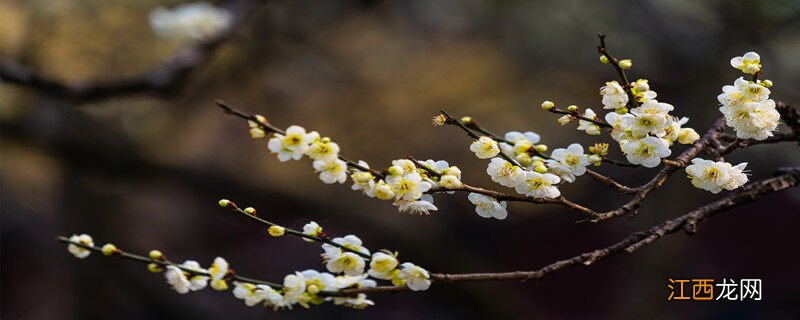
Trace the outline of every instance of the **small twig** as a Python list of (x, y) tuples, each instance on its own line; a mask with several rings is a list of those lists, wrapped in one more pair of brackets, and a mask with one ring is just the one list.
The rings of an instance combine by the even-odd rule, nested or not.
[(44, 94), (80, 103), (93, 102), (120, 96), (144, 93), (151, 93), (163, 95), (173, 93), (182, 87), (189, 81), (189, 77), (193, 72), (209, 62), (214, 53), (234, 36), (236, 32), (255, 11), (253, 7), (260, 5), (261, 1), (244, 0), (230, 1), (228, 7), (232, 8), (234, 23), (226, 30), (212, 38), (191, 46), (179, 52), (160, 65), (143, 74), (125, 78), (100, 80), (84, 83), (67, 83), (52, 79), (46, 77), (28, 67), (18, 63), (7, 61), (0, 64), (0, 79), (7, 82), (36, 89)]
[[(176, 264), (168, 260), (157, 260), (147, 257), (127, 252), (117, 249), (117, 252), (112, 255), (116, 257), (127, 260), (150, 264), (151, 263), (156, 264), (162, 267), (173, 266), (193, 275), (198, 275), (211, 277), (210, 273), (189, 269), (178, 264)], [(256, 284), (267, 285), (278, 290), (284, 286), (279, 284), (267, 281), (259, 280), (233, 274), (231, 269), (231, 273), (226, 277), (234, 280)], [(81, 247), (85, 249), (94, 251), (102, 254), (102, 247), (91, 246), (78, 242), (74, 242), (63, 236), (59, 236), (55, 240), (65, 244), (72, 244)]]
[(605, 34), (597, 34), (599, 41), (599, 45), (597, 48), (597, 52), (603, 55), (608, 59), (609, 63), (613, 66), (622, 82), (622, 86), (624, 90), (625, 90), (629, 97), (628, 105), (632, 108), (635, 108), (639, 106), (638, 102), (635, 96), (632, 91), (632, 87), (624, 71), (619, 64), (619, 60), (611, 55), (608, 51), (605, 42)]
[[(214, 103), (222, 109), (225, 113), (236, 116), (245, 120), (251, 121), (259, 125), (264, 130), (270, 133), (286, 134), (284, 131), (274, 126), (265, 118), (260, 119), (254, 115), (249, 114), (232, 107), (223, 101), (218, 100)], [(367, 168), (339, 154), (338, 158), (346, 163), (350, 167), (361, 171), (368, 172), (377, 177), (382, 179), (385, 178), (385, 174), (377, 170)]]
[(227, 207), (233, 211), (241, 214), (253, 221), (269, 226), (276, 226), (284, 228), (286, 233), (295, 236), (314, 241), (325, 243), (346, 251), (359, 255), (368, 261), (372, 258), (370, 255), (350, 248), (335, 242), (334, 242), (326, 236), (324, 237), (309, 235), (294, 229), (282, 226), (258, 217), (254, 214), (247, 213), (233, 202), (229, 201)]

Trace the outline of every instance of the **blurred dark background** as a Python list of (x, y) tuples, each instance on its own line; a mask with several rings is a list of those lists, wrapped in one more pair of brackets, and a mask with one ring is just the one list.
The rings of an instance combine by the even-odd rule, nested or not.
[[(251, 16), (180, 89), (156, 96), (141, 93), (81, 104), (4, 82), (0, 88), (2, 248), (2, 319), (237, 319), (284, 318), (413, 319), (646, 318), (789, 319), (800, 313), (800, 258), (797, 253), (800, 198), (796, 189), (769, 196), (761, 202), (732, 210), (701, 225), (696, 236), (672, 235), (640, 251), (554, 274), (538, 281), (436, 285), (426, 292), (371, 296), (377, 305), (362, 311), (327, 305), (275, 314), (269, 309), (249, 308), (230, 294), (206, 290), (185, 295), (174, 294), (161, 276), (148, 273), (143, 265), (94, 256), (77, 261), (53, 237), (89, 232), (100, 246), (107, 241), (137, 253), (159, 248), (175, 260), (195, 259), (207, 266), (216, 255), (225, 256), (240, 274), (275, 280), (295, 270), (320, 269), (319, 248), (291, 238), (271, 239), (264, 229), (218, 208), (217, 199), (226, 198), (257, 208), (262, 216), (296, 228), (313, 219), (333, 235), (358, 234), (371, 249), (389, 248), (434, 272), (524, 271), (603, 246), (720, 197), (694, 188), (680, 172), (646, 202), (635, 219), (620, 219), (600, 224), (574, 224), (581, 217), (561, 207), (510, 203), (507, 221), (481, 219), (463, 194), (435, 197), (439, 211), (425, 217), (401, 214), (387, 202), (367, 198), (345, 185), (322, 185), (307, 160), (279, 163), (260, 142), (251, 140), (242, 122), (222, 114), (212, 103), (216, 98), (269, 117), (280, 128), (296, 123), (334, 138), (348, 157), (365, 160), (376, 167), (409, 154), (421, 159), (442, 159), (460, 165), (469, 184), (491, 186), (482, 161), (469, 154), (467, 137), (454, 128), (432, 128), (430, 118), (442, 107), (455, 114), (473, 116), (494, 131), (533, 130), (553, 149), (577, 140), (585, 145), (611, 139), (585, 136), (571, 127), (561, 127), (537, 106), (545, 99), (561, 105), (600, 106), (598, 87), (616, 76), (611, 68), (597, 62), (595, 33), (607, 33), (610, 52), (634, 60), (633, 79), (648, 78), (652, 88), (701, 134), (718, 116), (716, 96), (739, 75), (727, 61), (750, 50), (760, 52), (766, 77), (774, 82), (773, 99), (800, 105), (800, 1), (269, 1), (250, 10)], [(67, 82), (115, 79), (147, 72), (184, 46), (155, 36), (146, 18), (152, 8), (179, 1), (5, 1), (0, 2), (0, 52), (4, 61), (22, 62), (45, 76)], [(668, 302), (667, 278), (763, 278), (762, 302)], [(768, 177), (776, 166), (798, 164), (800, 154), (793, 144), (758, 146), (728, 157), (731, 162), (749, 161), (753, 180)], [(602, 210), (614, 208), (627, 200), (585, 176), (561, 189), (571, 200)], [(597, 168), (632, 186), (646, 182), (657, 170)]]

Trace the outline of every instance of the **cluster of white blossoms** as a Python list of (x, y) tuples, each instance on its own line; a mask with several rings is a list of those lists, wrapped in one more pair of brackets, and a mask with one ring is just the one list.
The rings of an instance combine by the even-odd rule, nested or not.
[[(563, 181), (573, 182), (576, 176), (584, 175), (587, 166), (592, 163), (598, 163), (602, 160), (598, 154), (586, 155), (581, 144), (571, 144), (566, 148), (554, 149), (550, 156), (544, 155), (549, 147), (540, 143), (540, 136), (533, 132), (523, 132), (512, 131), (505, 134), (502, 141), (498, 142), (487, 136), (480, 137), (471, 144), (470, 148), (480, 159), (491, 159), (486, 171), (493, 181), (506, 187), (514, 188), (517, 193), (536, 198), (558, 198), (561, 194), (556, 185)], [(467, 198), (476, 206), (476, 211), (480, 217), (502, 219), (507, 218), (507, 204), (492, 197), (472, 192)], [(516, 163), (508, 162), (501, 154), (509, 159), (514, 159)]]
[[(761, 80), (750, 81), (740, 77), (731, 85), (723, 86), (723, 93), (717, 97), (722, 106), (718, 109), (725, 116), (726, 124), (734, 129), (738, 138), (747, 139), (763, 140), (773, 136), (773, 132), (777, 129), (780, 119), (780, 115), (776, 109), (776, 103), (769, 96), (770, 92), (768, 88), (772, 86), (772, 82), (768, 80), (760, 81)], [(736, 57), (731, 60), (731, 65), (747, 74), (756, 74), (760, 72), (760, 56), (752, 51), (741, 57)]]
[(149, 15), (150, 24), (155, 33), (161, 37), (182, 39), (187, 38), (199, 41), (207, 40), (230, 28), (233, 20), (232, 14), (226, 10), (217, 7), (207, 2), (192, 3), (179, 5), (171, 9), (159, 7), (151, 11)]
[(695, 187), (709, 191), (716, 194), (723, 189), (729, 190), (733, 190), (745, 184), (748, 180), (747, 175), (743, 172), (747, 164), (746, 162), (734, 166), (728, 162), (706, 160), (699, 158), (694, 158), (691, 165), (687, 166), (686, 170), (692, 183)]
[[(675, 108), (669, 104), (656, 101), (657, 92), (651, 90), (647, 79), (639, 79), (626, 88), (616, 81), (607, 82), (599, 91), (602, 98), (603, 109), (610, 109), (615, 111), (607, 113), (604, 117), (605, 121), (611, 126), (611, 137), (618, 141), (621, 149), (630, 163), (650, 167), (655, 167), (666, 157), (671, 154), (670, 146), (676, 141), (682, 144), (691, 144), (700, 138), (695, 129), (683, 127), (688, 121), (688, 117), (679, 119), (669, 113)], [(601, 131), (598, 116), (592, 109), (588, 108), (583, 112), (576, 106), (572, 105), (567, 108), (568, 113), (558, 119), (558, 124), (565, 125), (577, 120), (579, 124), (577, 129), (585, 132), (590, 135), (599, 135)], [(556, 106), (550, 101), (545, 101), (542, 105), (543, 109), (550, 110)], [(591, 163), (598, 164), (601, 160), (601, 154), (589, 159)], [(561, 178), (571, 182), (575, 177), (568, 174), (560, 174)], [(630, 100), (631, 96), (636, 100), (633, 104)], [(627, 105), (637, 106), (629, 110)]]
[[(660, 102), (654, 98), (658, 95), (649, 87), (647, 80), (641, 79), (632, 84), (631, 93), (636, 99), (638, 106), (629, 110), (624, 106), (615, 106), (615, 111), (607, 113), (604, 117), (607, 123), (612, 126), (611, 133), (612, 138), (619, 142), (620, 148), (630, 163), (650, 168), (658, 166), (663, 158), (667, 157), (672, 153), (670, 147), (676, 142), (683, 144), (691, 144), (701, 137), (694, 129), (682, 126), (688, 122), (688, 118), (676, 118), (669, 113), (675, 109), (672, 105)], [(605, 90), (601, 90), (602, 95)]]
[[(355, 308), (362, 308), (374, 304), (363, 292), (353, 296), (335, 296), (339, 290), (377, 287), (376, 279), (386, 280), (397, 286), (407, 286), (410, 290), (417, 291), (427, 290), (431, 286), (430, 272), (410, 262), (400, 263), (397, 258), (398, 254), (383, 250), (372, 254), (355, 234), (330, 240), (336, 245), (322, 243), (323, 252), (322, 257), (328, 272), (309, 270), (295, 272), (285, 276), (281, 285), (259, 282), (249, 282), (240, 277), (235, 276), (228, 262), (223, 257), (216, 257), (208, 268), (203, 268), (197, 261), (187, 260), (180, 264), (172, 263), (158, 250), (150, 250), (148, 270), (154, 273), (163, 272), (167, 282), (175, 292), (182, 294), (201, 290), (209, 286), (218, 291), (229, 290), (229, 283), (233, 284), (232, 292), (235, 297), (244, 301), (247, 306), (261, 305), (275, 309), (286, 308), (290, 309), (295, 305), (300, 305), (306, 308), (329, 301), (337, 305)], [(68, 251), (78, 258), (86, 258), (94, 250), (98, 250), (107, 256), (123, 254), (112, 244), (106, 244), (101, 249), (95, 248), (92, 237), (86, 234), (69, 237)], [(303, 228), (303, 234), (320, 238), (326, 237), (321, 227), (315, 222), (309, 222)], [(147, 257), (136, 257), (136, 261), (141, 261)]]
[[(327, 184), (345, 183), (349, 175), (353, 182), (352, 189), (362, 191), (365, 195), (383, 200), (393, 200), (394, 205), (402, 212), (414, 214), (426, 214), (437, 209), (433, 202), (433, 198), (425, 193), (435, 187), (451, 190), (462, 186), (460, 169), (443, 161), (428, 160), (418, 163), (408, 159), (400, 159), (392, 161), (392, 165), (382, 173), (372, 170), (366, 162), (360, 161), (355, 165), (348, 164), (339, 155), (340, 147), (328, 137), (322, 137), (316, 131), (308, 132), (300, 126), (292, 125), (282, 133), (275, 133), (268, 141), (268, 149), (277, 156), (280, 161), (298, 160), (307, 155), (313, 161), (313, 168), (319, 175), (320, 180)], [(255, 116), (260, 123), (249, 121), (251, 137), (258, 139), (268, 136), (261, 125), (266, 122), (262, 116)]]

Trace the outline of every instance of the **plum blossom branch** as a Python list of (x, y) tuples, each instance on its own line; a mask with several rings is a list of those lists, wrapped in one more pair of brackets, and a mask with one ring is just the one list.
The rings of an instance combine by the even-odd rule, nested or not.
[[(800, 168), (792, 168), (777, 176), (752, 183), (730, 195), (701, 207), (676, 218), (668, 220), (647, 230), (632, 233), (622, 240), (609, 246), (580, 254), (568, 259), (558, 261), (536, 270), (493, 273), (477, 273), (457, 274), (431, 273), (431, 279), (436, 283), (448, 283), (474, 281), (503, 281), (539, 279), (554, 273), (573, 267), (582, 265), (587, 266), (604, 259), (622, 253), (631, 253), (648, 245), (667, 235), (683, 230), (690, 234), (695, 233), (697, 225), (721, 212), (735, 207), (754, 202), (771, 193), (782, 191), (800, 185)], [(407, 290), (403, 287), (393, 286), (379, 286), (379, 287), (343, 290), (340, 294), (374, 293), (384, 293), (399, 292)]]
[[(62, 236), (57, 236), (56, 241), (66, 244), (74, 245), (84, 249), (100, 253), (117, 257), (121, 259), (133, 261), (142, 263), (153, 264), (163, 268), (164, 267), (172, 266), (182, 270), (192, 275), (197, 275), (211, 277), (212, 275), (208, 272), (186, 267), (182, 265), (174, 263), (168, 260), (165, 255), (159, 254), (157, 259), (123, 251), (115, 247), (111, 250), (107, 251), (100, 247), (77, 241), (73, 241), (66, 237)], [(224, 279), (233, 280), (269, 286), (273, 288), (281, 288), (282, 285), (272, 282), (245, 277), (236, 274), (231, 269)]]
[(327, 244), (345, 251), (351, 252), (362, 257), (368, 261), (372, 258), (370, 255), (333, 241), (327, 237), (326, 233), (319, 232), (315, 235), (306, 233), (279, 225), (261, 218), (256, 215), (256, 210), (250, 207), (242, 209), (233, 202), (226, 200), (221, 200), (220, 205), (245, 216), (249, 219), (258, 223), (269, 226), (271, 228), (270, 233), (274, 233), (279, 236), (284, 233), (302, 238)]

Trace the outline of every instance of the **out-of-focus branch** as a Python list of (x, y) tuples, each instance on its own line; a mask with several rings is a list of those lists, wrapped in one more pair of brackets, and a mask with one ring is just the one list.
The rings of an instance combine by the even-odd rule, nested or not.
[(216, 51), (233, 37), (237, 31), (255, 11), (256, 6), (264, 2), (255, 0), (231, 0), (223, 4), (233, 15), (233, 22), (230, 27), (209, 39), (192, 45), (182, 50), (148, 72), (138, 75), (124, 78), (97, 80), (86, 82), (68, 82), (52, 79), (27, 66), (11, 61), (3, 61), (0, 65), (0, 78), (5, 82), (35, 89), (46, 95), (79, 103), (94, 102), (114, 97), (145, 93), (160, 95), (169, 95), (182, 88), (188, 81), (191, 74), (196, 70), (207, 64)]
[[(550, 274), (576, 266), (583, 265), (587, 266), (601, 260), (620, 253), (630, 253), (646, 246), (669, 234), (684, 230), (689, 234), (695, 233), (697, 224), (710, 218), (721, 212), (738, 206), (757, 201), (768, 194), (800, 186), (800, 168), (789, 168), (779, 172), (778, 176), (751, 183), (734, 193), (726, 197), (689, 212), (681, 216), (664, 222), (647, 230), (633, 233), (622, 240), (609, 246), (580, 254), (571, 258), (555, 262), (537, 270), (494, 273), (480, 273), (454, 274), (432, 273), (431, 278), (437, 283), (447, 283), (473, 281), (499, 281), (540, 279)], [(339, 292), (340, 295), (355, 295), (359, 293), (388, 293), (409, 290), (405, 287), (391, 286), (381, 286), (372, 288), (348, 289)]]

